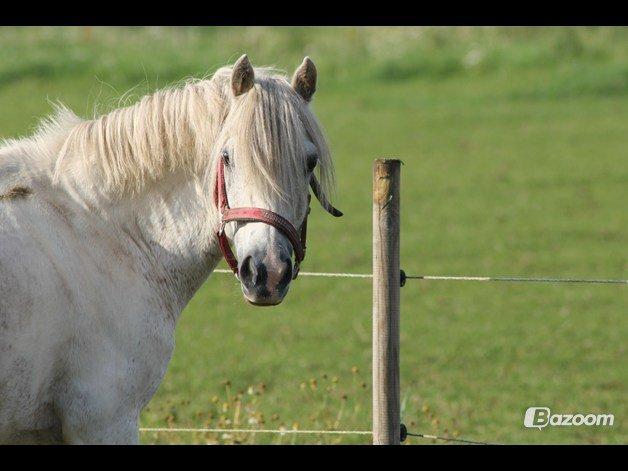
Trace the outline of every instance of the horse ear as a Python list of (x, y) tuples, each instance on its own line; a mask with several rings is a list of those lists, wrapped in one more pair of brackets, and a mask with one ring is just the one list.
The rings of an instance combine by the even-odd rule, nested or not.
[(305, 57), (302, 63), (295, 72), (292, 79), (292, 86), (297, 93), (307, 102), (309, 103), (316, 89), (317, 73), (316, 67), (309, 57)]
[(233, 93), (236, 97), (245, 93), (253, 87), (254, 83), (254, 70), (246, 54), (243, 54), (234, 65), (231, 78), (231, 85)]

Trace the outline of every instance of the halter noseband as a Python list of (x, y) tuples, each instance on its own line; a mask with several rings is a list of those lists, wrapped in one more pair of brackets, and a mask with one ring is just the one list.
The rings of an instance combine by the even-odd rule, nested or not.
[[(311, 195), (308, 194), (308, 203), (305, 217), (298, 231), (289, 221), (280, 215), (267, 209), (251, 207), (230, 208), (227, 195), (224, 174), (224, 158), (221, 157), (218, 165), (214, 195), (215, 202), (221, 214), (220, 228), (217, 235), (221, 251), (226, 261), (235, 275), (238, 276), (238, 262), (231, 248), (225, 232), (225, 224), (235, 221), (248, 222), (261, 222), (273, 226), (289, 239), (295, 254), (295, 260), (292, 279), (296, 279), (300, 268), (300, 264), (305, 258), (307, 221), (310, 210)], [(342, 213), (329, 204), (320, 190), (320, 186), (313, 175), (310, 184), (315, 195), (327, 211), (338, 218)]]

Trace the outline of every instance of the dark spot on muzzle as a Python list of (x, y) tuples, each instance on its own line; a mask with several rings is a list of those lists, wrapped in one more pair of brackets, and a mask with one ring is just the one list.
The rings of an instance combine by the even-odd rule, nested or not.
[(280, 293), (284, 293), (292, 279), (293, 270), (292, 263), (291, 259), (287, 257), (280, 259), (286, 264), (286, 268), (280, 280), (277, 285), (277, 289)]
[(270, 293), (267, 288), (267, 284), (268, 276), (267, 269), (264, 263), (257, 261), (250, 256), (247, 256), (243, 261), (239, 269), (240, 279), (241, 282), (250, 293), (255, 293), (257, 297), (265, 298), (270, 297)]

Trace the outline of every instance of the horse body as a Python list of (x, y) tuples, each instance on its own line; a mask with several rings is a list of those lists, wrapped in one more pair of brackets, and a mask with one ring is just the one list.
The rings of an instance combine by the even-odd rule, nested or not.
[[(239, 205), (260, 206), (281, 214), (294, 225), (306, 215), (307, 184), (312, 174), (310, 148), (316, 149), (322, 181), (330, 181), (331, 164), (326, 145), (307, 108), (315, 83), (309, 58), (298, 70), (292, 83), (259, 68), (256, 75), (245, 56), (232, 68), (221, 68), (212, 79), (187, 84), (183, 88), (157, 92), (134, 105), (91, 120), (82, 120), (63, 108), (31, 138), (9, 142), (0, 149), (0, 443), (138, 443), (138, 416), (155, 392), (164, 375), (174, 347), (174, 331), (179, 314), (221, 259), (217, 236), (221, 217), (212, 199), (218, 159), (229, 151), (234, 155), (225, 177), (229, 200)], [(250, 283), (242, 291), (249, 302), (276, 305), (288, 289), (274, 285), (290, 267), (290, 244), (276, 228), (253, 222), (236, 222), (225, 230), (248, 274)]]
[[(132, 210), (99, 213), (70, 197), (67, 190), (53, 188), (45, 175), (17, 182), (5, 177), (0, 186), (28, 189), (0, 202), (0, 396), (0, 442), (132, 443), (137, 441), (137, 420), (139, 413), (155, 392), (164, 374), (172, 352), (176, 319), (182, 309), (219, 260), (218, 252), (211, 249), (211, 238), (176, 237), (176, 234), (204, 233), (213, 225), (203, 217), (204, 212), (189, 204), (195, 191), (192, 185), (179, 175), (171, 175), (165, 183), (173, 190), (158, 196), (149, 191), (135, 202)], [(5, 168), (12, 156), (3, 155)]]

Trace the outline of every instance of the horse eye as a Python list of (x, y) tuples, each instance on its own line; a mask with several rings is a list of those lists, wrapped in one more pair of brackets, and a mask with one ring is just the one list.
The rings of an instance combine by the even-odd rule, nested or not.
[(226, 165), (229, 165), (229, 154), (227, 150), (223, 150), (221, 156), (223, 160)]

